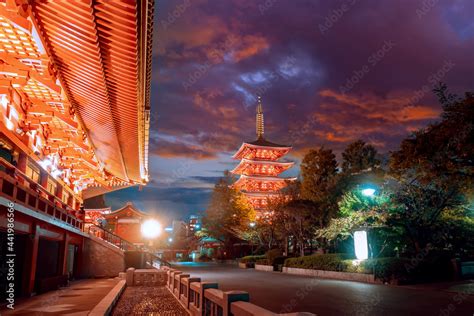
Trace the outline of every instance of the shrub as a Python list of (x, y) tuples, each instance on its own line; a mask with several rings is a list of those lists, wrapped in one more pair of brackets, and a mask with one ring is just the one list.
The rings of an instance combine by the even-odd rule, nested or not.
[(256, 255), (252, 256), (248, 256), (242, 257), (239, 261), (242, 263), (255, 263), (257, 260), (262, 259), (266, 259), (265, 255)]
[(212, 257), (211, 259), (208, 255), (204, 254), (202, 254), (198, 257), (198, 261), (203, 262), (207, 262), (212, 261)]
[(265, 253), (265, 256), (268, 260), (270, 265), (273, 265), (275, 260), (277, 257), (281, 257), (283, 254), (281, 250), (279, 249), (271, 249)]
[(293, 258), (289, 258), (284, 261), (284, 266), (287, 267), (300, 268), (321, 270), (336, 271), (344, 271), (345, 267), (343, 260), (350, 256), (346, 254), (317, 254), (308, 256)]
[(395, 279), (403, 283), (407, 282), (411, 279), (410, 272), (406, 269), (406, 265), (409, 264), (410, 260), (409, 258), (384, 257), (386, 258), (383, 258), (368, 259), (360, 263), (363, 268), (371, 273), (375, 273), (375, 277), (385, 282), (390, 282)]
[(260, 259), (256, 260), (255, 264), (262, 265), (266, 265), (270, 266), (272, 265), (270, 261), (268, 260), (270, 259), (263, 258), (265, 259)]

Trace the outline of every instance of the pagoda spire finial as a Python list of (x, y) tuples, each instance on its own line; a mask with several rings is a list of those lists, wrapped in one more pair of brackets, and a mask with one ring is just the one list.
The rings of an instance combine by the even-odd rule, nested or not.
[(260, 96), (257, 96), (257, 100), (256, 119), (256, 130), (257, 138), (260, 139), (264, 137), (264, 122), (263, 109)]

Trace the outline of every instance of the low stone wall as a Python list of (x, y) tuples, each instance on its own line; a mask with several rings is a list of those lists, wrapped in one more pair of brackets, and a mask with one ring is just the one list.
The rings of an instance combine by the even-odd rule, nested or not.
[(333, 279), (353, 281), (369, 283), (377, 283), (373, 274), (354, 273), (333, 271), (320, 270), (308, 269), (297, 268), (283, 267), (283, 273), (298, 275), (313, 276), (313, 277)]
[(195, 316), (199, 315), (246, 316), (274, 316), (278, 315), (295, 316), (315, 316), (315, 314), (307, 313), (277, 314), (249, 302), (250, 298), (248, 292), (242, 291), (223, 291), (218, 289), (218, 284), (213, 282), (201, 282), (199, 278), (193, 278), (189, 275), (185, 274), (178, 270), (167, 267), (162, 268), (167, 274), (167, 288), (181, 303), (191, 315)]
[(255, 264), (253, 263), (245, 263), (239, 262), (238, 265), (239, 268), (245, 269), (254, 268)]
[(125, 270), (124, 252), (117, 247), (99, 238), (89, 234), (89, 238), (84, 238), (84, 247), (83, 249), (81, 277), (85, 278), (96, 277), (114, 277)]
[(263, 265), (255, 264), (255, 270), (265, 271), (269, 272), (273, 272), (274, 270), (273, 266), (267, 265)]
[(89, 313), (88, 316), (100, 316), (109, 315), (119, 298), (123, 292), (126, 286), (126, 280), (121, 280)]

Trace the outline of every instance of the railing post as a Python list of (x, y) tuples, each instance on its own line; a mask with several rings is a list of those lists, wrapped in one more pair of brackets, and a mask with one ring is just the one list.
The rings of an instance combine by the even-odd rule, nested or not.
[(205, 303), (205, 290), (208, 289), (218, 289), (218, 283), (208, 282), (201, 282), (201, 284), (199, 296), (199, 315), (204, 315), (205, 309), (206, 309), (204, 305)]
[(175, 285), (176, 285), (174, 289), (173, 293), (178, 300), (180, 299), (181, 291), (181, 286), (182, 278), (190, 277), (190, 275), (188, 274), (184, 274), (182, 273), (175, 276)]
[(133, 286), (134, 284), (134, 276), (135, 268), (134, 268), (130, 267), (132, 268), (128, 268), (126, 272), (126, 282), (127, 286)]
[(231, 304), (232, 302), (241, 301), (249, 302), (249, 293), (244, 291), (228, 291), (223, 293), (223, 296), (224, 306), (222, 306), (223, 310), (223, 316), (230, 316), (231, 314)]
[(180, 299), (183, 298), (182, 300), (188, 310), (189, 310), (190, 300), (191, 292), (192, 292), (191, 288), (191, 284), (195, 282), (199, 282), (202, 280), (199, 278), (194, 278), (190, 277), (188, 278), (184, 278), (183, 281), (187, 283), (186, 288), (186, 293), (182, 293), (180, 297)]

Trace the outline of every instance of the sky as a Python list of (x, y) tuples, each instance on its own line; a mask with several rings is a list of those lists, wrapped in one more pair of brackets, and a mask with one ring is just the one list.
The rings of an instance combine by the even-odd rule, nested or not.
[[(149, 167), (151, 182), (144, 188), (129, 188), (106, 195), (106, 201), (115, 210), (129, 200), (142, 210), (162, 217), (164, 221), (187, 218), (191, 214), (199, 214), (205, 210), (214, 184), (225, 171), (233, 169), (239, 163), (231, 158), (243, 141), (255, 141), (255, 118), (256, 96), (261, 94), (265, 116), (265, 135), (268, 140), (294, 146), (287, 158), (298, 163), (307, 150), (323, 145), (334, 150), (338, 157), (348, 143), (360, 139), (375, 146), (381, 154), (396, 150), (400, 141), (412, 132), (437, 119), (442, 109), (431, 91), (438, 81), (446, 82), (450, 91), (460, 95), (474, 88), (474, 1), (468, 0), (327, 1), (273, 0), (219, 1), (186, 0), (168, 1), (156, 1), (154, 24)], [(298, 175), (298, 165), (284, 175)]]

